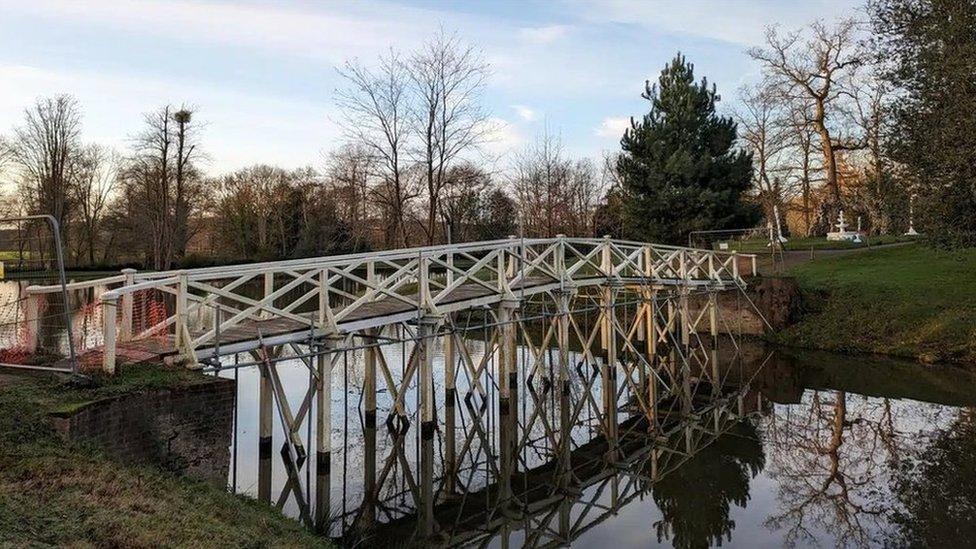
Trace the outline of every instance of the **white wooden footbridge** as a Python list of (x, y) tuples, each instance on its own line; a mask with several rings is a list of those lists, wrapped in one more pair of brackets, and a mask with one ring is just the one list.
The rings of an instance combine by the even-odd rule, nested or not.
[[(602, 238), (558, 238), (510, 239), (316, 258), (161, 272), (125, 271), (118, 276), (69, 284), (69, 289), (98, 289), (103, 329), (80, 358), (112, 373), (120, 360), (167, 360), (210, 369), (228, 368), (227, 357), (235, 356), (234, 367), (255, 366), (261, 370), (259, 415), (262, 463), (270, 463), (273, 417), (280, 419), (288, 480), (278, 504), (293, 495), (305, 520), (328, 530), (333, 388), (332, 370), (348, 352), (363, 353), (362, 404), (365, 428), (376, 430), (377, 410), (387, 410), (387, 426), (397, 432), (415, 416), (420, 424), (419, 476), (409, 482), (422, 541), (439, 530), (433, 506), (445, 495), (461, 491), (462, 470), (482, 440), (495, 439), (512, 446), (514, 456), (540, 439), (550, 440), (553, 457), (566, 456), (577, 441), (560, 439), (550, 411), (531, 386), (541, 380), (559, 394), (569, 395), (571, 377), (585, 392), (556, 416), (566, 431), (589, 409), (599, 420), (599, 436), (610, 442), (609, 463), (615, 459), (620, 410), (657, 430), (663, 402), (679, 402), (689, 415), (695, 386), (721, 387), (716, 356), (720, 327), (717, 294), (745, 288), (744, 276), (756, 274), (756, 256)], [(297, 407), (289, 402), (276, 366), (285, 359), (306, 364), (311, 382)], [(315, 448), (316, 502), (304, 501), (299, 471), (313, 442)], [(519, 373), (529, 385), (535, 411), (521, 418), (508, 399), (517, 389)], [(390, 471), (366, 463), (366, 490), (375, 500)], [(489, 403), (496, 402), (500, 414), (516, 423), (507, 438), (495, 423), (484, 423)], [(383, 346), (411, 343), (398, 370)], [(443, 465), (436, 469), (432, 443), (435, 430), (442, 439)], [(477, 353), (466, 333), (475, 328), (484, 335)], [(442, 372), (435, 372), (434, 344), (443, 353)], [(270, 502), (269, 484), (259, 482), (258, 493)], [(60, 286), (29, 288), (34, 293), (62, 291)], [(443, 387), (443, 396), (435, 394), (435, 377)], [(467, 416), (464, 430), (455, 420)], [(576, 375), (589, 367), (593, 376)], [(243, 352), (250, 362), (238, 361)], [(303, 439), (302, 425), (310, 426)]]

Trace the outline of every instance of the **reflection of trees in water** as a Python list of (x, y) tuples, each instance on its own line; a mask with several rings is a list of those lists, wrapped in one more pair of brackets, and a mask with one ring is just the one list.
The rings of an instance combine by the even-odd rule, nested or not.
[(736, 523), (729, 518), (731, 503), (744, 508), (749, 501), (749, 481), (763, 469), (765, 462), (762, 445), (755, 427), (751, 422), (742, 421), (674, 471), (666, 475), (653, 488), (653, 497), (663, 516), (655, 525), (658, 542), (671, 537), (674, 547), (706, 547), (730, 538)]
[(959, 416), (950, 427), (938, 433), (930, 445), (916, 456), (903, 461), (895, 476), (893, 487), (902, 508), (894, 514), (893, 521), (898, 527), (892, 541), (896, 544), (920, 547), (944, 547), (959, 546), (960, 542), (976, 540), (976, 523), (972, 520), (976, 512), (976, 410), (969, 408), (960, 411)]
[(772, 446), (770, 476), (779, 483), (778, 494), (779, 512), (766, 520), (767, 528), (785, 530), (785, 544), (792, 545), (801, 542), (816, 542), (818, 535), (833, 535), (836, 546), (869, 545), (890, 516), (891, 502), (885, 490), (894, 467), (903, 456), (917, 446), (919, 425), (929, 425), (938, 420), (938, 407), (915, 403), (894, 403), (890, 400), (847, 395), (844, 391), (826, 392), (809, 392), (802, 404), (781, 409), (770, 419), (767, 431), (768, 441)]

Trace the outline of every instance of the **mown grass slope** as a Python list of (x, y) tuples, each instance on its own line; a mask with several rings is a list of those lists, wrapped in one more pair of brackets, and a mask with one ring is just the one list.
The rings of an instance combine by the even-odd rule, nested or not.
[(183, 370), (154, 367), (130, 367), (116, 378), (96, 379), (95, 387), (76, 388), (51, 375), (14, 376), (0, 372), (0, 546), (157, 547), (327, 547), (328, 543), (302, 528), (298, 523), (257, 502), (228, 493), (223, 487), (190, 479), (146, 465), (125, 465), (109, 459), (95, 448), (64, 444), (54, 433), (48, 421), (49, 412), (66, 410), (91, 400), (126, 392), (195, 382), (199, 375)]
[(795, 267), (792, 272), (799, 282), (807, 309), (801, 321), (777, 336), (785, 344), (838, 351), (870, 352), (917, 358), (926, 362), (946, 361), (976, 365), (976, 249), (946, 252), (914, 244), (821, 259)]

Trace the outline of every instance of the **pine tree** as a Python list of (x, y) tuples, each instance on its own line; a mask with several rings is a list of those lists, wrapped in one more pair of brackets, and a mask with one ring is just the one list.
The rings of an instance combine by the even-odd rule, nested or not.
[(657, 85), (646, 83), (643, 95), (651, 104), (650, 112), (640, 121), (633, 121), (621, 141), (623, 151), (617, 163), (625, 194), (625, 231), (633, 238), (653, 242), (679, 244), (687, 241), (688, 233), (697, 230), (749, 227), (757, 222), (759, 213), (755, 205), (743, 202), (742, 195), (750, 186), (752, 167), (751, 154), (734, 149), (737, 127), (732, 118), (718, 116), (715, 111), (716, 102), (720, 99), (714, 86), (710, 87), (704, 78), (696, 85), (692, 65), (679, 53), (662, 72)]

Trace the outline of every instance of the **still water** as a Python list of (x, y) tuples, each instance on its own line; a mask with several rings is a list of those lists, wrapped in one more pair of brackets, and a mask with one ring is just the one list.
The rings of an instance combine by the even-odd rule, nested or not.
[[(976, 507), (976, 376), (963, 370), (870, 358), (855, 358), (824, 353), (742, 350), (725, 367), (728, 386), (719, 391), (708, 387), (695, 396), (695, 408), (671, 424), (671, 434), (651, 436), (636, 414), (621, 413), (620, 449), (616, 461), (604, 459), (606, 448), (592, 446), (599, 437), (599, 421), (586, 395), (599, 402), (601, 389), (584, 370), (573, 376), (568, 409), (581, 411), (569, 430), (574, 456), (566, 467), (559, 466), (558, 445), (545, 434), (559, 429), (559, 399), (552, 390), (543, 397), (528, 389), (526, 359), (521, 363), (516, 430), (525, 445), (514, 454), (514, 468), (504, 472), (503, 420), (489, 410), (479, 421), (476, 407), (458, 412), (470, 421), (457, 420), (457, 445), (480, 423), (486, 436), (473, 435), (453, 493), (444, 491), (445, 417), (439, 400), (439, 428), (434, 441), (437, 533), (428, 544), (415, 539), (420, 444), (415, 421), (403, 435), (392, 434), (383, 423), (391, 409), (389, 401), (380, 400), (378, 429), (364, 428), (361, 387), (362, 352), (352, 353), (333, 370), (333, 458), (329, 474), (329, 536), (349, 546), (430, 545), (627, 547), (956, 545), (976, 535), (970, 519)], [(230, 482), (236, 492), (259, 497), (258, 412), (259, 374), (254, 367), (219, 373), (239, 380), (237, 418)], [(271, 504), (279, 503), (287, 515), (302, 517), (298, 494), (312, 506), (320, 481), (311, 464), (300, 473), (299, 489), (290, 484), (284, 463), (275, 452), (271, 466)], [(303, 397), (310, 372), (294, 360), (280, 368), (294, 408)], [(513, 498), (504, 499), (496, 488), (503, 474), (508, 478)], [(409, 350), (405, 347), (384, 350), (392, 366)], [(275, 429), (275, 450), (283, 440), (279, 423)], [(373, 499), (364, 496), (370, 484), (378, 486)], [(436, 394), (442, 394), (443, 378), (436, 379)], [(443, 356), (438, 354), (436, 371), (443, 370)]]

